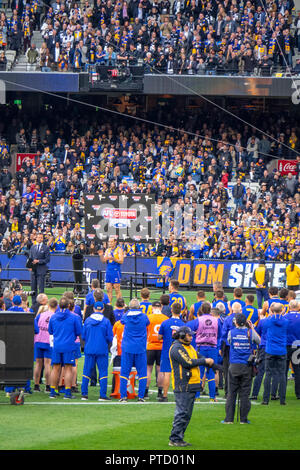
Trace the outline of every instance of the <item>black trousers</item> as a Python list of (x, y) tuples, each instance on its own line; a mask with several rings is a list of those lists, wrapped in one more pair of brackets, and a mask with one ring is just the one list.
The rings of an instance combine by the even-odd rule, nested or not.
[(259, 393), (261, 385), (265, 372), (265, 348), (259, 348), (258, 351), (258, 355), (257, 357), (260, 362), (259, 361), (258, 368), (258, 372), (255, 378), (254, 377), (253, 386), (252, 395), (257, 397)]
[(251, 368), (246, 364), (230, 364), (228, 372), (228, 394), (225, 406), (226, 414), (225, 421), (229, 422), (233, 422), (235, 413), (236, 405), (236, 401), (239, 394), (240, 406), (240, 422), (246, 422), (251, 408), (250, 394), (251, 390), (252, 380), (252, 372)]
[[(259, 361), (258, 369), (258, 373), (255, 377), (253, 383), (252, 395), (258, 397), (261, 386), (265, 372), (265, 348), (260, 348), (258, 351), (258, 358), (260, 362)], [(271, 390), (271, 396), (275, 396), (277, 395), (278, 387), (279, 384), (277, 375), (272, 377)]]
[(183, 441), (185, 432), (188, 425), (191, 419), (194, 405), (196, 392), (195, 391), (191, 392), (174, 392), (175, 399), (176, 405), (173, 422), (171, 433), (169, 439), (174, 442)]
[(225, 346), (223, 356), (223, 369), (224, 385), (223, 383), (224, 388), (225, 398), (227, 398), (228, 392), (228, 379), (229, 361), (229, 354), (230, 348), (229, 346)]
[(271, 355), (267, 353), (265, 355), (265, 375), (264, 386), (263, 401), (267, 403), (269, 402), (271, 390), (271, 382), (272, 378), (276, 379), (279, 386), (279, 391), (280, 403), (284, 403), (286, 395), (286, 362), (287, 360), (286, 355)]
[(286, 372), (286, 383), (287, 385), (287, 380), (290, 362), (291, 362), (294, 373), (294, 379), (295, 393), (296, 397), (300, 399), (300, 346), (297, 347), (287, 346), (287, 351)]
[(44, 293), (45, 287), (45, 283), (46, 273), (40, 274), (35, 271), (32, 271), (31, 274), (31, 290), (35, 292), (35, 294), (36, 295), (32, 296), (32, 302), (34, 303), (38, 294), (40, 293)]

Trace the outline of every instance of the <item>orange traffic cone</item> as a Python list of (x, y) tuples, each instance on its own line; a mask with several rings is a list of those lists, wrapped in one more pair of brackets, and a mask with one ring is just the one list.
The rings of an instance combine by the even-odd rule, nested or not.
[(115, 398), (120, 399), (120, 372), (121, 368), (119, 367), (114, 367), (112, 373), (114, 376), (114, 389), (110, 396)]
[[(135, 381), (137, 372), (135, 368), (132, 368), (132, 370), (130, 374), (127, 386), (127, 398), (129, 399), (133, 399), (137, 397), (137, 395), (135, 392)], [(110, 396), (114, 398), (120, 399), (121, 395), (120, 394), (120, 372), (121, 368), (119, 367), (114, 367), (112, 373), (114, 376), (114, 389)]]
[(135, 368), (132, 368), (129, 378), (127, 386), (127, 398), (129, 399), (133, 399), (137, 397), (137, 395), (135, 392), (135, 381), (137, 372)]

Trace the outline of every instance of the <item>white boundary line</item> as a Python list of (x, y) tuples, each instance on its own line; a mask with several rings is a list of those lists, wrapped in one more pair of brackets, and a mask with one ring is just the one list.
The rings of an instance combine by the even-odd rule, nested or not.
[[(26, 399), (24, 405), (28, 406), (32, 405), (37, 406), (35, 405), (56, 406), (54, 405), (63, 406), (74, 406), (72, 405), (79, 406), (97, 405), (99, 406), (103, 405), (110, 406), (120, 405), (125, 407), (129, 405), (136, 405), (140, 406), (147, 405), (156, 405), (160, 406), (169, 405), (175, 405), (176, 403), (172, 401), (162, 403), (158, 402), (154, 402), (146, 401), (142, 403), (137, 401), (129, 401), (124, 403), (120, 402), (109, 402), (87, 401), (76, 401), (72, 400), (68, 401), (64, 401), (34, 402), (26, 402)], [(208, 402), (195, 402), (194, 406), (203, 405), (213, 406), (216, 405), (224, 405), (225, 401), (212, 402), (206, 401)], [(10, 401), (5, 403), (0, 403), (0, 405), (10, 405)], [(252, 405), (258, 405), (261, 403), (251, 402)]]

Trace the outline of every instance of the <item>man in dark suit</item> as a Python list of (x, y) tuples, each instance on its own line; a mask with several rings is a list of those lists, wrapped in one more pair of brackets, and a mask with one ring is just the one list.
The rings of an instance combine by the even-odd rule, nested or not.
[(34, 291), (34, 295), (32, 297), (32, 303), (34, 304), (36, 300), (37, 295), (44, 292), (45, 284), (45, 279), (48, 267), (48, 263), (50, 262), (50, 251), (48, 246), (43, 243), (43, 234), (38, 232), (36, 240), (36, 244), (31, 246), (29, 254), (29, 259), (32, 260), (32, 268), (28, 268), (31, 270), (31, 290)]

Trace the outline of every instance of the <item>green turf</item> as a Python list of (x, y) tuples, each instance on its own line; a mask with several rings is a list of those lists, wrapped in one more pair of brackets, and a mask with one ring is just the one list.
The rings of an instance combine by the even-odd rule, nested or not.
[[(9, 404), (4, 392), (0, 392), (1, 433), (0, 450), (65, 450), (69, 449), (80, 450), (102, 449), (109, 450), (163, 450), (169, 449), (168, 440), (174, 412), (173, 394), (169, 393), (169, 403), (156, 403), (157, 390), (152, 382), (150, 399), (145, 403), (139, 403), (134, 399), (125, 404), (120, 404), (115, 400), (109, 404), (97, 401), (99, 394), (99, 387), (89, 387), (89, 402), (81, 402), (79, 393), (73, 401), (66, 401), (61, 397), (52, 400), (42, 391), (25, 397), (25, 405), (16, 407)], [(219, 422), (224, 419), (225, 403), (221, 390), (218, 403), (209, 403), (208, 398), (203, 396), (195, 405), (192, 419), (184, 437), (194, 445), (189, 450), (205, 449), (209, 450), (218, 449), (234, 450), (238, 449), (285, 450), (299, 450), (299, 401), (295, 398), (293, 390), (293, 381), (288, 382), (287, 407), (280, 406), (279, 401), (271, 402), (268, 407), (260, 405), (260, 401), (253, 402), (249, 417), (251, 424), (242, 426), (237, 422), (233, 425), (223, 425)], [(79, 365), (79, 381), (80, 383), (83, 359), (81, 357)]]
[[(56, 287), (49, 289), (45, 288), (45, 293), (50, 297), (55, 297), (59, 299), (63, 293), (67, 290), (72, 290), (71, 288)], [(180, 292), (186, 299), (189, 308), (196, 301), (196, 297), (197, 291), (193, 290), (191, 291), (184, 290), (180, 290)], [(156, 300), (160, 298), (162, 291), (154, 289), (150, 290), (151, 294), (150, 300)], [(128, 302), (130, 298), (130, 293), (129, 289), (122, 289), (122, 294), (126, 302)], [(212, 291), (208, 291), (210, 292), (206, 292), (206, 297), (208, 301), (212, 301), (213, 297)], [(226, 293), (228, 300), (233, 299), (233, 293)], [(137, 296), (140, 300), (140, 288), (137, 292)], [(25, 287), (25, 290), (29, 290), (29, 287)], [(115, 301), (115, 296), (113, 299), (113, 306)], [(257, 306), (256, 300), (254, 306)], [(133, 295), (135, 297), (135, 290)]]

